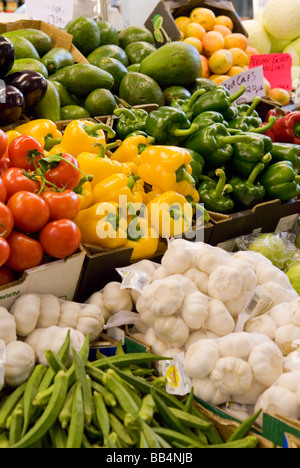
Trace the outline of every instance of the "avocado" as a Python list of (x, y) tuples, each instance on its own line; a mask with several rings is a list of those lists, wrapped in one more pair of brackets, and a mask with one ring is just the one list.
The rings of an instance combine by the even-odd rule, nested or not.
[(118, 46), (114, 45), (103, 45), (105, 46), (101, 46), (93, 51), (87, 58), (88, 62), (89, 62), (94, 65), (96, 64), (97, 60), (99, 60), (99, 58), (110, 57), (115, 58), (118, 60), (126, 67), (129, 65), (129, 61), (127, 55), (123, 49)]
[(108, 115), (112, 115), (117, 106), (116, 100), (110, 90), (104, 89), (97, 89), (91, 92), (86, 99), (84, 104), (84, 108), (89, 112), (92, 117), (99, 116)]
[(193, 95), (194, 91), (195, 92), (200, 89), (204, 89), (207, 91), (209, 91), (218, 86), (211, 80), (207, 78), (197, 78), (189, 87), (189, 89)]
[(103, 20), (101, 21), (97, 21), (97, 24), (100, 31), (100, 46), (110, 44), (119, 45), (119, 34), (117, 28), (112, 24), (107, 21)]
[(72, 94), (79, 96), (87, 96), (93, 91), (98, 88), (112, 89), (114, 82), (113, 76), (109, 73), (93, 65), (80, 63), (74, 65), (67, 70), (65, 78), (65, 85), (68, 91)]
[(118, 94), (120, 84), (123, 78), (128, 72), (127, 68), (118, 60), (112, 57), (102, 57), (94, 61), (94, 65), (105, 71), (109, 73), (113, 76), (114, 80), (114, 84), (112, 90), (113, 93)]
[(60, 103), (61, 107), (64, 107), (70, 105), (78, 105), (78, 104), (73, 97), (68, 91), (65, 86), (61, 83), (57, 81), (51, 80), (58, 92), (60, 97)]
[(141, 73), (151, 76), (161, 87), (180, 86), (186, 87), (195, 81), (201, 70), (201, 58), (199, 52), (194, 46), (182, 41), (175, 41), (164, 45), (143, 60), (140, 69)]
[(56, 88), (51, 80), (47, 80), (47, 91), (45, 95), (41, 101), (35, 106), (34, 105), (33, 111), (37, 119), (48, 119), (56, 122), (60, 120), (60, 99), (59, 94)]
[(163, 92), (159, 85), (150, 77), (146, 75), (136, 72), (129, 72), (123, 79), (120, 85), (119, 93), (119, 97), (131, 105), (157, 104), (160, 106), (164, 106), (164, 97)]
[(44, 64), (39, 60), (35, 59), (27, 58), (23, 58), (25, 59), (19, 59), (14, 61), (14, 64), (9, 74), (14, 73), (19, 71), (30, 70), (35, 71), (40, 73), (46, 78), (48, 78), (48, 71)]
[(9, 38), (17, 36), (22, 37), (28, 40), (33, 44), (39, 55), (41, 57), (47, 53), (52, 47), (51, 38), (43, 31), (31, 28), (24, 28), (3, 33), (3, 35)]
[(191, 97), (191, 92), (187, 89), (183, 87), (179, 86), (173, 86), (166, 88), (164, 91), (165, 103), (166, 105), (170, 105), (173, 100), (176, 99), (184, 100), (192, 98)]
[(155, 46), (147, 42), (141, 41), (137, 41), (139, 42), (134, 42), (130, 44), (126, 47), (125, 51), (129, 60), (129, 63), (132, 64), (141, 63), (143, 59), (147, 57), (155, 51), (157, 50)]
[(66, 31), (73, 36), (73, 43), (82, 54), (86, 57), (94, 50), (100, 46), (100, 31), (96, 22), (94, 19), (81, 16), (66, 25)]
[(40, 57), (36, 49), (32, 43), (27, 39), (23, 37), (19, 36), (11, 36), (9, 39), (12, 43), (14, 47), (15, 51), (15, 59), (30, 58), (40, 59)]
[(49, 76), (49, 79), (52, 80), (62, 83), (64, 86), (65, 84), (65, 77), (67, 72), (71, 67), (72, 66), (68, 66), (60, 69), (55, 73)]
[(82, 107), (77, 105), (67, 105), (62, 107), (61, 106), (60, 115), (60, 119), (63, 120), (73, 120), (89, 118), (91, 117), (88, 111)]
[(72, 66), (75, 62), (71, 52), (66, 49), (62, 47), (56, 47), (51, 49), (48, 53), (43, 56), (41, 61), (46, 67), (48, 71), (49, 75), (56, 73), (58, 70), (67, 66)]
[(155, 44), (154, 37), (151, 31), (144, 27), (132, 26), (130, 26), (119, 32), (119, 41), (120, 47), (121, 47), (125, 50), (128, 45), (133, 42), (144, 41), (144, 42), (148, 42), (151, 44)]
[(132, 71), (136, 72), (140, 72), (140, 65), (139, 63), (135, 63), (135, 64), (130, 65), (127, 67), (127, 71), (129, 72)]

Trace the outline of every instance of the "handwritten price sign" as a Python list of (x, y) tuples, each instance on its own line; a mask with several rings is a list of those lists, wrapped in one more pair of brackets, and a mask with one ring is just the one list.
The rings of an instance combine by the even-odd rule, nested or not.
[(259, 66), (263, 66), (264, 74), (265, 78), (270, 82), (272, 88), (280, 88), (288, 90), (293, 90), (292, 81), (292, 75), (291, 71), (292, 63), (292, 58), (290, 54), (280, 53), (282, 54), (273, 54), (257, 55), (251, 56), (250, 60), (249, 69), (255, 68)]
[(25, 5), (27, 15), (32, 18), (41, 20), (46, 22), (59, 28), (63, 29), (69, 21), (73, 19), (74, 4), (73, 0), (43, 0), (42, 2), (39, 0), (26, 0)]
[(258, 96), (261, 97), (265, 96), (264, 79), (263, 68), (262, 66), (249, 70), (234, 76), (222, 83), (222, 84), (231, 94), (235, 94), (238, 90), (239, 91), (242, 85), (246, 85), (246, 91), (237, 102), (237, 104), (246, 103), (252, 102), (254, 98)]

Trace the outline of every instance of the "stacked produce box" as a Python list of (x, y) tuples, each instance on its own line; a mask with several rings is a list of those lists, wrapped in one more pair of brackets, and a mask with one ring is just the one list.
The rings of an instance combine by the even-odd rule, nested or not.
[[(288, 433), (299, 435), (293, 425), (300, 418), (298, 341), (299, 337), (299, 241), (300, 147), (297, 110), (284, 104), (291, 104), (291, 93), (264, 82), (265, 96), (242, 102), (248, 88), (243, 85), (233, 94), (222, 83), (248, 70), (250, 56), (262, 53), (253, 44), (253, 36), (233, 10), (192, 1), (183, 7), (169, 10), (182, 38), (160, 44), (163, 23), (153, 31), (135, 25), (120, 31), (104, 19), (74, 18), (63, 31), (43, 22), (30, 20), (0, 25), (1, 72), (0, 105), (0, 223), (1, 233), (0, 278), (0, 446), (4, 448), (149, 448), (153, 449), (204, 448), (269, 448), (298, 443), (284, 438), (282, 426), (275, 435), (268, 432), (267, 417), (289, 423)], [(132, 342), (140, 352), (130, 351)]]

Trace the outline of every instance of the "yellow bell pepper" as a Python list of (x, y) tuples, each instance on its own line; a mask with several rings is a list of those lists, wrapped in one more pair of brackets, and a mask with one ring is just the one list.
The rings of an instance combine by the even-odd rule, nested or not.
[(159, 243), (159, 238), (157, 233), (153, 227), (149, 223), (147, 219), (136, 217), (129, 223), (127, 231), (127, 239), (124, 245), (125, 248), (132, 248), (131, 261), (139, 260), (151, 257), (157, 252)]
[(113, 161), (108, 157), (106, 155), (106, 147), (101, 144), (97, 144), (99, 151), (98, 155), (94, 153), (84, 152), (78, 155), (77, 160), (81, 169), (84, 173), (93, 175), (93, 181), (90, 182), (93, 188), (100, 182), (108, 177), (113, 174), (121, 173), (126, 174), (130, 174), (133, 169), (137, 173), (137, 168), (132, 169), (132, 166), (126, 164), (122, 164), (117, 161)]
[(136, 190), (136, 177), (131, 175), (127, 175), (121, 173), (117, 174), (113, 174), (100, 182), (93, 189), (93, 195), (94, 203), (105, 202), (113, 202), (117, 203), (124, 208), (130, 203), (143, 203), (143, 194), (142, 190)]
[(82, 186), (77, 193), (79, 199), (80, 205), (80, 210), (83, 210), (89, 207), (93, 204), (93, 199), (92, 186), (90, 182), (85, 182)]
[(14, 131), (23, 135), (28, 135), (36, 139), (47, 152), (55, 145), (60, 143), (62, 138), (62, 133), (58, 129), (56, 125), (53, 121), (46, 119), (38, 119), (36, 120), (30, 121), (15, 128)]
[(186, 196), (190, 195), (195, 188), (195, 182), (192, 176), (192, 169), (190, 165), (191, 159), (191, 154), (184, 148), (172, 146), (150, 146), (143, 151), (141, 155), (141, 163), (138, 168), (139, 176), (148, 184), (152, 186), (156, 186), (162, 193), (168, 191), (173, 191)]
[(156, 197), (147, 205), (148, 215), (148, 219), (152, 226), (158, 233), (161, 238), (168, 238), (182, 234), (191, 228), (193, 223), (193, 208), (183, 195), (180, 194), (173, 191), (168, 191)]
[(147, 137), (139, 135), (131, 136), (125, 139), (112, 155), (111, 158), (113, 160), (118, 161), (121, 163), (130, 161), (135, 163), (138, 167), (141, 162), (141, 154), (146, 148), (150, 146)]
[(83, 243), (94, 244), (106, 249), (115, 249), (124, 246), (127, 240), (127, 220), (122, 215), (122, 211), (117, 203), (111, 202), (105, 202), (103, 203), (97, 203), (86, 209), (79, 212), (74, 221), (80, 229)]
[(20, 136), (21, 136), (21, 133), (15, 131), (15, 130), (11, 130), (7, 132), (6, 132), (8, 147), (10, 144), (10, 143)]
[[(61, 143), (66, 152), (77, 158), (80, 153), (85, 152), (97, 154), (98, 150), (97, 144), (102, 144), (108, 148), (105, 131), (107, 133), (109, 138), (114, 138), (116, 135), (115, 131), (109, 126), (102, 123), (96, 124), (87, 120), (74, 120), (66, 126)], [(112, 146), (116, 146), (115, 142)]]

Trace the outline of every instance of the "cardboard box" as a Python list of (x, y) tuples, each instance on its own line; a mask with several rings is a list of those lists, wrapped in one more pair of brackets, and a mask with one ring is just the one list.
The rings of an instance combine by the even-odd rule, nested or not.
[(10, 308), (16, 299), (23, 294), (30, 293), (37, 293), (41, 294), (46, 293), (52, 294), (64, 300), (73, 300), (74, 296), (81, 273), (85, 256), (85, 252), (81, 249), (80, 251), (65, 259), (51, 262), (25, 271), (19, 279), (7, 285), (0, 287), (0, 305), (6, 308)]
[[(263, 415), (263, 424), (262, 433), (264, 437), (271, 441), (275, 444), (282, 447), (289, 448), (299, 448), (300, 446), (299, 442), (300, 436), (300, 422), (280, 415), (273, 416), (267, 413), (263, 414)], [(292, 443), (294, 446), (296, 441), (297, 447), (289, 447), (289, 439), (291, 443), (292, 439), (293, 441)]]
[(248, 37), (248, 33), (243, 26), (241, 20), (234, 7), (232, 3), (228, 1), (212, 0), (165, 0), (166, 5), (168, 6), (172, 13), (174, 18), (182, 16), (189, 16), (190, 12), (195, 8), (200, 7), (209, 8), (214, 12), (216, 16), (223, 15), (229, 16), (232, 20), (234, 25), (234, 32), (243, 34)]

